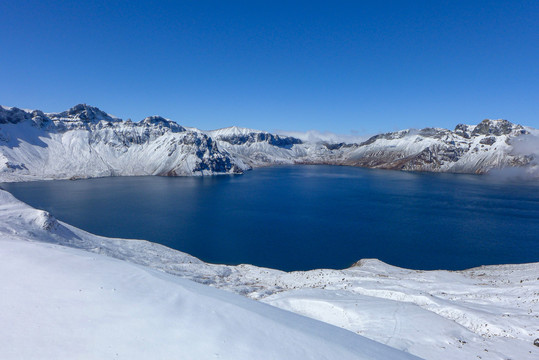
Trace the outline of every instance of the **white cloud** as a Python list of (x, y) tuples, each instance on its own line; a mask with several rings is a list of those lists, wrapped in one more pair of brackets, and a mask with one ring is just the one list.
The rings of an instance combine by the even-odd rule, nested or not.
[(368, 139), (370, 136), (354, 134), (338, 134), (331, 132), (327, 131), (321, 132), (317, 130), (311, 130), (304, 132), (294, 131), (276, 130), (273, 132), (279, 135), (289, 136), (301, 139), (302, 141), (320, 143), (320, 142), (335, 143), (360, 143)]
[(527, 128), (530, 134), (523, 135), (516, 137), (511, 140), (512, 149), (510, 153), (514, 155), (531, 156), (532, 158), (531, 162), (525, 167), (507, 167), (502, 169), (489, 171), (489, 174), (506, 180), (515, 179), (532, 179), (534, 180), (539, 179), (539, 130), (535, 129)]

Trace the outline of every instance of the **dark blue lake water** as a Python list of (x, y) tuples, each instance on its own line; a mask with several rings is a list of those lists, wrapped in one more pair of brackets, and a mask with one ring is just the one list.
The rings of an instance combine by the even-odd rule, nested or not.
[(423, 174), (344, 167), (318, 166), (295, 166), (256, 169), (243, 175), (194, 178), (138, 177), (108, 178), (72, 181), (46, 181), (27, 183), (1, 184), (4, 188), (31, 205), (51, 212), (59, 219), (96, 234), (112, 237), (147, 239), (192, 254), (207, 262), (233, 264), (246, 263), (285, 270), (301, 270), (317, 268), (345, 268), (361, 258), (377, 258), (394, 265), (417, 269), (461, 269), (487, 264), (539, 262), (539, 183), (506, 183), (482, 176), (441, 174)]

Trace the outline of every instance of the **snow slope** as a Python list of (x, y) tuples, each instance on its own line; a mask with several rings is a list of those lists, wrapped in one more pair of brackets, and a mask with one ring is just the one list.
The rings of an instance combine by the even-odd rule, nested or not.
[[(539, 335), (539, 263), (482, 267), (459, 272), (406, 270), (388, 265), (376, 260), (362, 260), (349, 269), (339, 270), (326, 269), (290, 273), (248, 265), (232, 266), (207, 264), (187, 254), (148, 241), (113, 239), (96, 236), (56, 220), (52, 215), (24, 204), (5, 191), (0, 191), (0, 273), (4, 296), (0, 297), (0, 358), (17, 358), (20, 353), (31, 359), (37, 345), (51, 358), (61, 357), (68, 351), (108, 358), (117, 353), (130, 359), (143, 342), (151, 352), (193, 350), (185, 358), (213, 358), (215, 353), (225, 358), (263, 358), (392, 359), (405, 358), (402, 352), (389, 353), (381, 343), (425, 359), (535, 359), (539, 357), (539, 348), (532, 343)], [(350, 330), (343, 331), (298, 317), (237, 296), (231, 292)], [(227, 290), (229, 294), (195, 284), (189, 280)], [(367, 341), (362, 335), (379, 343)]]
[(2, 310), (0, 332), (0, 358), (7, 359), (166, 359), (173, 358), (194, 359), (410, 359), (414, 357), (341, 329), (229, 293), (147, 268), (99, 255), (55, 245), (2, 238), (0, 252), (0, 279), (3, 289), (0, 305)]
[(241, 173), (249, 168), (277, 164), (330, 164), (417, 171), (480, 173), (507, 167), (523, 168), (530, 173), (537, 174), (538, 150), (521, 144), (533, 144), (538, 142), (518, 140), (528, 137), (537, 137), (532, 129), (513, 124), (506, 120), (485, 120), (475, 126), (459, 124), (454, 131), (435, 128), (401, 131), (377, 135), (361, 143), (334, 143), (301, 140), (297, 138), (250, 129), (233, 127), (210, 131), (183, 127), (170, 120), (157, 116), (152, 116), (138, 122), (124, 121), (91, 106), (80, 104), (64, 112), (46, 114), (38, 110), (32, 111), (0, 106), (0, 181), (11, 181), (140, 175), (160, 175), (173, 176)]

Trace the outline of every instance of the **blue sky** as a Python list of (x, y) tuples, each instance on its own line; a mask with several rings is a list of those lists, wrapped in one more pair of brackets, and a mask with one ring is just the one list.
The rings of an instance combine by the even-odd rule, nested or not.
[(533, 1), (204, 1), (101, 1), (86, 2), (5, 0), (0, 3), (0, 104), (25, 108), (37, 108), (49, 112), (62, 111), (78, 103), (89, 103), (117, 116), (137, 121), (149, 115), (158, 114), (188, 126), (210, 129), (235, 125), (268, 130), (306, 131), (312, 129), (347, 134), (368, 134), (405, 128), (434, 126), (452, 128), (458, 123), (476, 123), (485, 118), (502, 118), (539, 128), (539, 1)]

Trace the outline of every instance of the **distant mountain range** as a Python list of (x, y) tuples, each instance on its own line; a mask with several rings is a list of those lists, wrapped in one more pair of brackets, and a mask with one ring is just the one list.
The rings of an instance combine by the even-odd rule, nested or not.
[(110, 115), (95, 107), (81, 104), (61, 113), (47, 113), (37, 110), (24, 110), (13, 107), (0, 106), (0, 181), (21, 181), (45, 179), (70, 179), (111, 176), (151, 175), (174, 176), (205, 175), (240, 173), (251, 168), (280, 164), (326, 164), (415, 171), (446, 172), (483, 174), (492, 170), (510, 167), (532, 172), (537, 170), (539, 149), (522, 145), (539, 132), (535, 129), (514, 124), (506, 120), (484, 120), (477, 125), (458, 124), (453, 131), (439, 128), (412, 129), (376, 135), (361, 143), (307, 142), (297, 138), (244, 128), (233, 127), (210, 131), (184, 127), (170, 120), (157, 116), (148, 117), (138, 122), (126, 121)]

